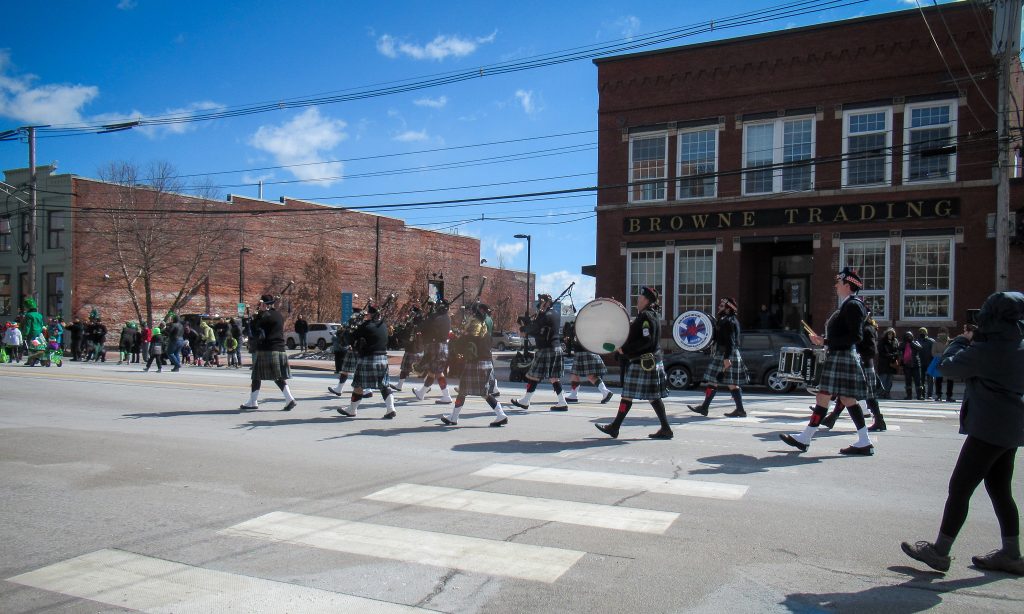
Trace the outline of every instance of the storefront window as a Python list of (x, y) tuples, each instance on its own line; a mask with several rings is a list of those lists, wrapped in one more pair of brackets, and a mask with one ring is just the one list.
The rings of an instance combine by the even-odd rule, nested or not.
[(0, 252), (6, 252), (11, 251), (11, 225), (9, 217), (0, 218)]
[(11, 279), (11, 274), (0, 274), (0, 315), (7, 316), (12, 315), (12, 309), (11, 300), (12, 296)]
[[(803, 191), (813, 189), (814, 119), (810, 117), (780, 119), (769, 122), (746, 124), (744, 128), (744, 168), (743, 191), (745, 195), (787, 191)], [(760, 168), (764, 170), (749, 170)]]
[(930, 319), (947, 320), (952, 319), (952, 291), (953, 259), (952, 238), (916, 238), (905, 240), (903, 246), (903, 304), (902, 315), (903, 319)]
[(888, 320), (889, 316), (887, 310), (889, 254), (888, 241), (884, 239), (863, 241), (844, 241), (841, 245), (841, 258), (842, 266), (856, 269), (864, 282), (864, 287), (861, 291), (860, 295), (876, 320)]
[(677, 314), (690, 310), (699, 310), (712, 314), (715, 304), (714, 295), (715, 273), (715, 247), (709, 246), (680, 248), (677, 252)]
[[(635, 183), (655, 179), (665, 179), (667, 175), (667, 135), (663, 134), (653, 135), (635, 136), (630, 139), (630, 181)], [(632, 186), (630, 193), (630, 202), (666, 200), (666, 182), (660, 182), (642, 183)]]
[(660, 250), (639, 250), (628, 252), (628, 307), (632, 315), (636, 316), (636, 301), (640, 293), (640, 289), (645, 286), (650, 286), (656, 289), (660, 296), (664, 296), (664, 252)]
[(891, 108), (847, 111), (844, 114), (843, 171), (843, 186), (859, 186), (882, 185), (891, 183), (891, 166), (890, 159), (892, 139), (891, 121), (892, 113)]
[[(745, 132), (745, 155), (744, 164), (746, 171), (744, 175), (744, 194), (770, 193), (773, 188), (773, 173), (771, 169), (773, 161), (774, 125), (769, 123), (767, 124), (757, 124), (744, 126)], [(764, 168), (764, 170), (750, 170), (759, 168)]]
[(47, 273), (47, 305), (46, 316), (56, 316), (63, 315), (64, 281), (63, 273)]
[(717, 129), (702, 129), (679, 133), (679, 158), (677, 175), (680, 179), (677, 190), (679, 199), (715, 197), (716, 191)]
[(945, 102), (940, 104), (932, 103), (925, 105), (908, 105), (905, 114), (907, 124), (904, 139), (907, 144), (904, 171), (905, 182), (951, 181), (955, 180), (955, 152), (951, 146), (955, 143), (956, 106), (954, 102)]
[(65, 236), (65, 213), (61, 211), (49, 211), (47, 214), (48, 235), (47, 244), (48, 249), (60, 249), (65, 247), (64, 234)]

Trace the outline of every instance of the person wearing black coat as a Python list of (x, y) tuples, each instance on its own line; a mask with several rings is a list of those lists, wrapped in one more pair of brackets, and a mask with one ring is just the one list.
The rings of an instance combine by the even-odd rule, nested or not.
[(360, 401), (364, 398), (364, 391), (368, 389), (378, 389), (385, 402), (385, 410), (384, 419), (393, 419), (396, 415), (393, 392), (389, 384), (389, 368), (387, 352), (388, 330), (376, 306), (371, 304), (363, 313), (364, 320), (353, 332), (353, 347), (350, 351), (358, 354), (352, 381), (353, 391), (350, 398), (350, 404), (347, 410), (340, 407), (336, 409), (339, 414), (348, 417), (356, 417)]
[(698, 406), (688, 405), (689, 410), (704, 416), (708, 415), (709, 408), (720, 384), (728, 386), (735, 405), (734, 411), (724, 414), (726, 417), (735, 418), (747, 417), (743, 406), (741, 385), (750, 382), (749, 374), (744, 365), (740, 351), (740, 325), (737, 318), (738, 305), (736, 299), (729, 297), (721, 299), (716, 317), (714, 337), (715, 345), (713, 353), (702, 380), (705, 386), (703, 403)]
[(1024, 443), (1024, 294), (1017, 292), (999, 292), (988, 297), (977, 316), (977, 332), (968, 332), (954, 339), (944, 353), (937, 370), (944, 376), (965, 379), (966, 388), (960, 414), (960, 432), (967, 436), (952, 474), (938, 536), (935, 542), (919, 541), (913, 544), (904, 541), (901, 546), (905, 553), (939, 571), (949, 570), (951, 547), (967, 517), (970, 499), (983, 480), (1000, 527), (1002, 548), (988, 554), (971, 557), (976, 567), (1024, 575), (1024, 561), (1021, 557), (1019, 513), (1011, 491), (1016, 451)]
[(903, 371), (904, 377), (906, 400), (913, 400), (915, 390), (918, 400), (924, 400), (924, 389), (922, 384), (921, 345), (912, 332), (907, 331), (900, 346), (900, 359)]
[(882, 389), (880, 397), (886, 399), (890, 398), (890, 394), (893, 382), (893, 376), (898, 373), (900, 362), (900, 343), (896, 336), (896, 331), (892, 328), (888, 328), (877, 343), (877, 356), (876, 365)]
[(85, 331), (85, 327), (79, 318), (75, 318), (72, 325), (69, 327), (71, 335), (71, 360), (80, 361), (81, 359), (83, 340)]
[(240, 409), (249, 410), (258, 408), (258, 398), (262, 381), (273, 380), (285, 396), (286, 404), (281, 411), (289, 411), (298, 405), (287, 384), (290, 374), (284, 336), (284, 317), (273, 307), (277, 299), (271, 295), (263, 295), (258, 304), (259, 311), (252, 322), (252, 329), (256, 337), (255, 352), (253, 356), (253, 366), (251, 376), (251, 394), (247, 403), (241, 405)]

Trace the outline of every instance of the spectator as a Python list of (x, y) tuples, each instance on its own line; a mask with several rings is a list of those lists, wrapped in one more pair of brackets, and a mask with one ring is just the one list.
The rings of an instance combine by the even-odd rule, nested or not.
[(924, 390), (924, 399), (932, 399), (934, 382), (932, 376), (927, 373), (929, 367), (932, 360), (932, 346), (934, 339), (929, 336), (927, 327), (922, 327), (918, 329), (917, 341), (921, 344), (920, 357), (922, 380), (922, 386)]
[(758, 327), (761, 329), (770, 329), (774, 328), (773, 317), (766, 304), (761, 304), (758, 316)]
[(105, 355), (106, 353), (105, 346), (108, 333), (108, 330), (97, 312), (95, 319), (93, 330), (93, 360), (97, 362), (105, 362)]
[(154, 326), (149, 330), (150, 334), (150, 339), (148, 351), (148, 356), (144, 370), (148, 372), (154, 362), (156, 362), (157, 368), (157, 373), (162, 372), (162, 364), (161, 359), (163, 354), (164, 340), (161, 330), (158, 326)]
[(142, 360), (147, 363), (149, 362), (150, 351), (150, 345), (152, 341), (152, 326), (148, 324), (144, 324), (140, 336), (140, 341), (142, 357)]
[(19, 327), (13, 322), (7, 322), (3, 340), (11, 362), (20, 363), (23, 351), (23, 336)]
[(173, 366), (171, 370), (173, 372), (180, 371), (181, 363), (181, 357), (180, 353), (183, 342), (183, 337), (184, 329), (177, 314), (170, 313), (167, 318), (168, 322), (166, 326), (166, 330), (161, 329), (166, 335), (166, 342), (168, 350), (168, 356), (170, 361)]
[(81, 359), (84, 333), (86, 328), (77, 316), (73, 321), (72, 325), (69, 327), (70, 331), (71, 342), (70, 346), (71, 360), (78, 361), (82, 360)]
[(131, 348), (134, 342), (134, 322), (126, 322), (120, 333), (118, 351), (119, 349), (119, 359), (117, 364), (120, 365), (130, 360)]
[(938, 366), (941, 361), (941, 357), (948, 347), (950, 341), (947, 328), (942, 327), (937, 335), (932, 345), (932, 360), (928, 370), (933, 373), (934, 381), (934, 401), (942, 401), (942, 386), (945, 379), (947, 389), (946, 396), (947, 402), (953, 402), (953, 392), (954, 380), (951, 378), (944, 378), (938, 370)]
[(1013, 474), (1017, 449), (1024, 444), (1024, 295), (1018, 292), (1000, 292), (988, 296), (978, 315), (978, 330), (966, 332), (952, 341), (943, 356), (938, 370), (945, 377), (963, 378), (967, 384), (960, 415), (961, 433), (967, 435), (949, 482), (948, 493), (936, 542), (901, 543), (904, 552), (932, 568), (943, 572), (949, 569), (951, 548), (968, 515), (970, 499), (983, 480), (1000, 528), (1002, 547), (987, 554), (972, 557), (973, 564), (982, 569), (1002, 571), (1024, 577), (1024, 561), (1021, 557), (1019, 538), (1019, 513), (1013, 497)]
[(308, 348), (307, 335), (309, 328), (308, 324), (303, 315), (300, 314), (295, 322), (295, 331), (299, 338), (299, 346), (302, 352)]
[(882, 387), (880, 398), (891, 399), (891, 390), (893, 383), (893, 376), (898, 373), (900, 365), (900, 344), (896, 336), (896, 331), (892, 328), (888, 328), (879, 340), (876, 367)]
[(226, 340), (230, 331), (230, 327), (225, 318), (219, 318), (213, 327), (216, 339), (217, 346), (220, 352), (225, 352), (226, 346)]
[(235, 347), (235, 364), (236, 368), (241, 366), (241, 350), (243, 339), (242, 328), (237, 319), (232, 318), (230, 322), (230, 335), (236, 340)]
[(918, 400), (924, 400), (924, 391), (922, 385), (921, 376), (920, 344), (914, 337), (913, 332), (907, 331), (904, 335), (900, 350), (900, 358), (904, 377), (906, 400), (913, 400), (913, 394), (916, 390)]

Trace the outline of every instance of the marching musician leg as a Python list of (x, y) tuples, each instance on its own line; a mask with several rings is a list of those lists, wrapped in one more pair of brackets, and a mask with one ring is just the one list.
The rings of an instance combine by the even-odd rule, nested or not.
[(858, 440), (854, 445), (840, 450), (840, 453), (846, 455), (863, 455), (868, 456), (873, 454), (873, 445), (869, 436), (862, 408), (855, 400), (843, 398), (843, 403), (850, 403), (847, 406), (851, 418), (857, 428)]
[(657, 432), (647, 435), (653, 439), (673, 439), (673, 433), (668, 421), (665, 407), (662, 399), (655, 399), (650, 402), (660, 422), (660, 428)]
[(337, 412), (342, 415), (348, 417), (356, 417), (359, 405), (362, 398), (362, 389), (354, 389), (350, 398), (350, 404), (347, 410), (340, 407), (337, 408)]
[(538, 380), (527, 379), (526, 393), (521, 398), (517, 399), (513, 398), (511, 401), (512, 404), (522, 409), (528, 409), (530, 402), (539, 382)]
[(798, 448), (801, 452), (806, 451), (822, 420), (828, 413), (828, 405), (830, 398), (827, 393), (817, 395), (817, 403), (809, 420), (808, 426), (800, 433), (796, 435), (780, 434), (780, 439), (789, 445)]
[(385, 401), (385, 414), (383, 415), (383, 419), (393, 419), (397, 415), (395, 410), (394, 401), (394, 396), (391, 389), (387, 386), (382, 386), (380, 390), (382, 397)]
[(609, 390), (601, 377), (597, 376), (589, 376), (593, 379), (591, 381), (595, 384), (602, 396), (601, 404), (605, 404), (611, 400), (614, 394)]
[(841, 414), (845, 407), (840, 399), (837, 396), (833, 409), (826, 417), (822, 419), (821, 426), (831, 430), (834, 426), (838, 418)]
[(258, 409), (258, 399), (261, 386), (261, 382), (259, 379), (253, 378), (251, 382), (251, 392), (250, 397), (247, 403), (240, 406), (240, 409)]
[(727, 417), (746, 417), (746, 413), (743, 406), (742, 395), (742, 389), (738, 386), (730, 387), (730, 392), (735, 404), (735, 411), (724, 414)]
[(626, 416), (630, 410), (632, 403), (632, 399), (621, 398), (617, 414), (613, 422), (607, 425), (599, 424), (595, 424), (596, 428), (614, 439), (618, 437), (620, 427)]
[(551, 407), (551, 411), (567, 411), (568, 407), (567, 402), (563, 393), (563, 389), (560, 380), (552, 377), (551, 381), (552, 387), (557, 396), (558, 404)]
[(275, 380), (275, 383), (283, 393), (287, 403), (286, 404), (282, 411), (289, 411), (295, 407), (297, 403), (288, 386), (286, 380), (282, 379), (279, 380)]
[(423, 400), (433, 384), (434, 378), (433, 374), (431, 374), (426, 376), (421, 387), (417, 388), (414, 388), (413, 393), (419, 400)]
[(570, 384), (570, 390), (569, 394), (565, 395), (565, 400), (569, 403), (573, 403), (578, 402), (578, 389), (580, 385), (580, 381), (579, 376), (574, 373), (571, 377)]
[(447, 383), (445, 375), (441, 374), (438, 374), (437, 379), (441, 393), (441, 398), (435, 401), (435, 404), (449, 404), (453, 402), (447, 387)]
[(705, 395), (702, 404), (699, 406), (686, 405), (690, 410), (701, 415), (706, 416), (708, 415), (708, 411), (710, 404), (717, 392), (717, 387), (710, 384), (707, 384), (705, 388)]
[(505, 425), (508, 423), (508, 419), (500, 404), (494, 396), (489, 393), (485, 398), (486, 401), (495, 413), (496, 419), (490, 423), (490, 427), (500, 427)]

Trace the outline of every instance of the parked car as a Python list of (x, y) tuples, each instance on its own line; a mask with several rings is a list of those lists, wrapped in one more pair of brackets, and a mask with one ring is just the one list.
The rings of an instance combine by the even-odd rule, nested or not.
[(523, 349), (523, 339), (517, 332), (506, 332), (502, 333), (496, 332), (492, 336), (492, 348), (498, 351), (515, 350)]
[[(742, 332), (740, 352), (749, 374), (752, 385), (766, 385), (772, 392), (789, 393), (796, 387), (795, 383), (782, 380), (778, 375), (778, 367), (780, 351), (782, 347), (811, 347), (809, 339), (803, 334), (790, 331), (774, 330), (753, 330)], [(690, 352), (679, 350), (665, 355), (664, 362), (670, 386), (674, 389), (685, 389), (698, 384), (711, 358), (710, 349), (705, 352)]]
[[(307, 342), (310, 347), (315, 347), (321, 351), (326, 349), (330, 345), (337, 330), (341, 325), (338, 323), (310, 323), (307, 335)], [(297, 333), (293, 330), (287, 332), (285, 336), (285, 342), (288, 349), (293, 350), (298, 346), (299, 338)]]

